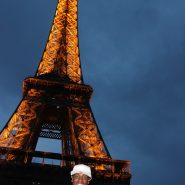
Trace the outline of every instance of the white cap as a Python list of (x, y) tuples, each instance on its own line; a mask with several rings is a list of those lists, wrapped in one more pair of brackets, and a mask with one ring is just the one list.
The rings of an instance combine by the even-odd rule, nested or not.
[(81, 173), (86, 175), (90, 178), (92, 178), (91, 174), (91, 170), (89, 166), (82, 164), (78, 164), (77, 166), (76, 164), (71, 172), (71, 176), (78, 173)]

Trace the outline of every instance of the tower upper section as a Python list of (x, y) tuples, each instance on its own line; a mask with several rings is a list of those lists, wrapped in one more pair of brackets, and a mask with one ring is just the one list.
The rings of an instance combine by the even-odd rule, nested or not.
[(53, 23), (48, 39), (45, 50), (43, 54), (42, 58), (36, 73), (36, 76), (52, 74), (62, 79), (65, 78), (77, 83), (82, 83), (82, 74), (81, 70), (79, 54), (78, 35), (78, 20), (77, 16), (78, 8), (77, 3), (78, 5), (78, 0), (58, 0), (58, 3)]

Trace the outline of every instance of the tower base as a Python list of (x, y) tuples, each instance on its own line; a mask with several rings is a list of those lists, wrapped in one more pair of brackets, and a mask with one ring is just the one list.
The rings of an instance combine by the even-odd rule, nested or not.
[[(10, 155), (27, 156), (28, 158), (43, 159), (38, 162), (33, 162), (29, 163), (25, 161), (10, 161), (5, 158), (0, 160), (0, 180), (1, 184), (6, 185), (72, 185), (71, 180), (70, 172), (75, 164), (79, 164), (82, 163), (86, 164), (91, 167), (92, 173), (92, 179), (89, 185), (130, 185), (130, 181), (131, 175), (128, 168), (129, 166), (129, 161), (116, 160), (108, 159), (104, 159), (87, 157), (73, 156), (61, 156), (61, 154), (54, 153), (36, 152), (26, 152), (19, 150), (3, 148), (0, 148), (1, 158), (3, 157), (3, 153), (9, 153)], [(56, 161), (61, 161), (57, 166), (55, 163)], [(48, 160), (53, 161), (48, 165)]]

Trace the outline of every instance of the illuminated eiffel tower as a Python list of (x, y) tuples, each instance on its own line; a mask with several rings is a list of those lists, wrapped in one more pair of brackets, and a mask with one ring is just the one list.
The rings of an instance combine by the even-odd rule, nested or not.
[[(57, 6), (53, 23), (47, 43), (39, 66), (34, 76), (26, 78), (23, 82), (23, 98), (3, 129), (0, 134), (0, 183), (4, 185), (31, 185), (35, 184), (48, 185), (71, 185), (70, 171), (75, 164), (82, 163), (89, 165), (92, 169), (93, 178), (91, 185), (129, 185), (131, 176), (130, 171), (130, 162), (123, 160), (113, 160), (108, 151), (98, 128), (90, 106), (89, 101), (93, 91), (92, 87), (83, 83), (79, 54), (77, 20), (77, 0), (59, 0)], [(60, 141), (61, 147), (61, 152), (59, 153), (41, 151), (35, 150), (40, 137), (50, 140), (54, 139)]]

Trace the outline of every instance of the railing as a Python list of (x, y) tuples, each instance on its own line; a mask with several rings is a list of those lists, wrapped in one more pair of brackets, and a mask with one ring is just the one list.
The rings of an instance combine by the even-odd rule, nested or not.
[[(108, 173), (126, 174), (130, 174), (130, 161), (122, 160), (114, 160), (107, 158), (96, 158), (83, 156), (63, 155), (56, 153), (45, 152), (37, 151), (22, 151), (24, 150), (5, 148), (1, 147), (0, 150), (0, 157), (1, 161), (12, 162), (23, 163), (27, 164), (28, 163), (36, 164), (37, 163), (44, 165), (50, 164), (49, 165), (59, 166), (64, 167), (62, 166), (73, 167), (75, 164), (84, 163), (88, 165), (93, 169), (91, 170), (101, 171), (105, 171)], [(14, 156), (15, 160), (11, 160), (9, 156)], [(21, 160), (16, 160), (18, 159), (23, 159)]]

